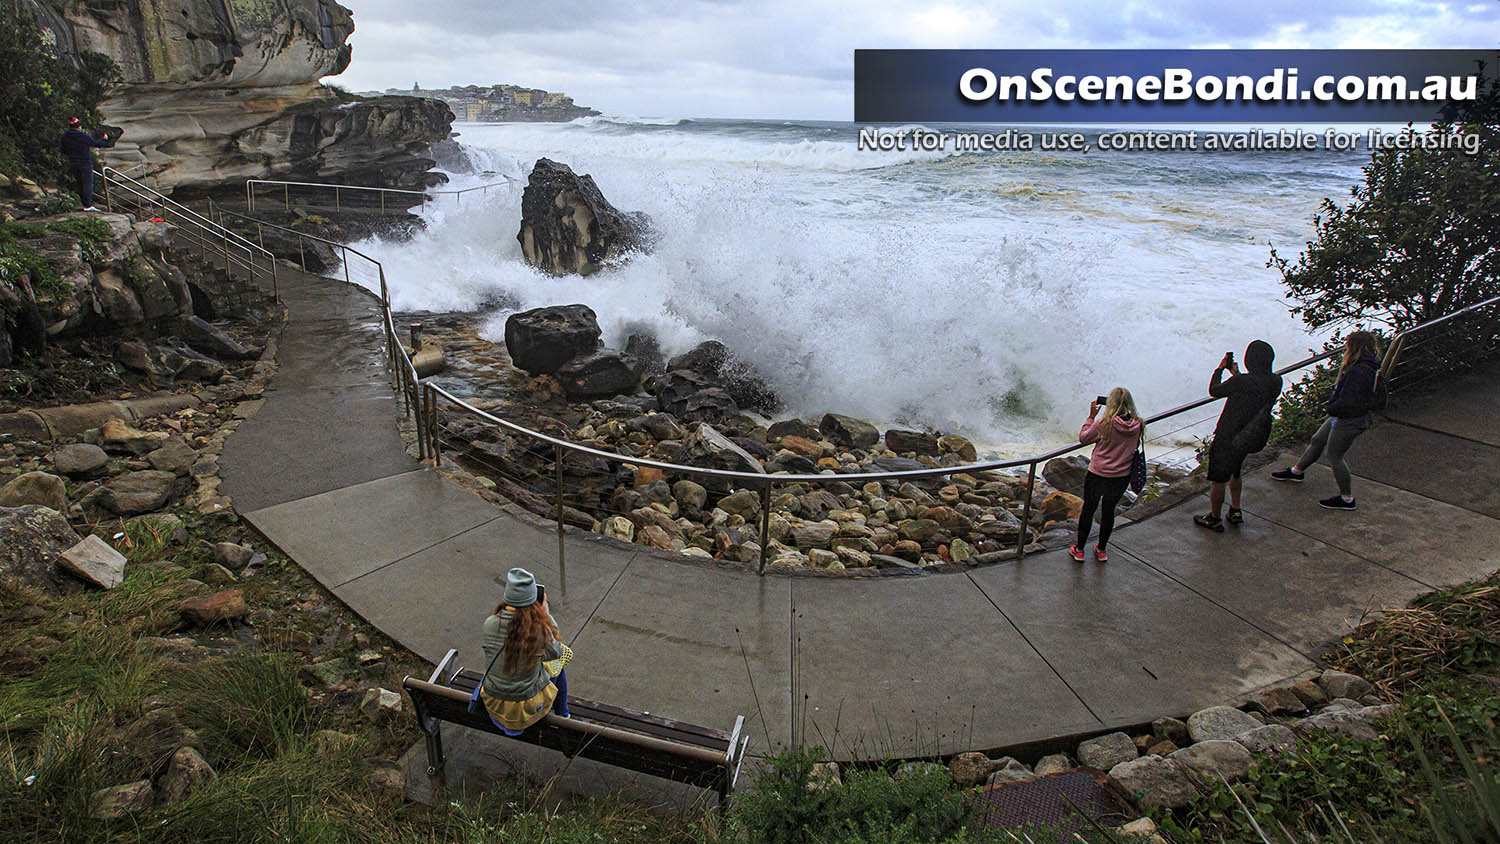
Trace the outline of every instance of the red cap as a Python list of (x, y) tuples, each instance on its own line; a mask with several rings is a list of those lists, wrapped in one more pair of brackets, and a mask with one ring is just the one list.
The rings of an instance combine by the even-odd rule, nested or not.
[(68, 125), (72, 126), (76, 126), (80, 124), (79, 118), (75, 117), (71, 117), (68, 122)]

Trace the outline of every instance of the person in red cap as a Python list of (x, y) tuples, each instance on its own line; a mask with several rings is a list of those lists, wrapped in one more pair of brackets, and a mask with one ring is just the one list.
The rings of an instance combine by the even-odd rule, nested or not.
[(59, 150), (67, 157), (69, 169), (76, 181), (78, 191), (85, 211), (98, 211), (93, 205), (93, 160), (92, 149), (113, 147), (118, 136), (104, 133), (102, 138), (96, 138), (83, 130), (79, 118), (73, 117), (68, 120), (68, 130), (61, 136)]

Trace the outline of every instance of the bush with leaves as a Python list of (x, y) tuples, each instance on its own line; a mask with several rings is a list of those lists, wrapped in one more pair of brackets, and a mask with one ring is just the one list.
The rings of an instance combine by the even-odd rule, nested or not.
[(730, 822), (749, 840), (764, 844), (943, 844), (966, 840), (965, 826), (974, 811), (965, 793), (955, 788), (947, 769), (914, 770), (894, 779), (882, 769), (847, 771), (842, 785), (813, 780), (813, 767), (824, 758), (820, 750), (790, 751), (770, 758), (751, 792), (737, 798)]
[(64, 160), (57, 146), (68, 117), (77, 116), (88, 126), (101, 122), (97, 107), (120, 77), (119, 69), (107, 55), (85, 52), (75, 58), (56, 54), (56, 44), (46, 42), (25, 0), (0, 0), (0, 67), (4, 68), (5, 84), (0, 86), (0, 171), (10, 176), (26, 176), (47, 184), (58, 183), (66, 174)]
[[(1346, 206), (1326, 198), (1314, 222), (1316, 236), (1294, 262), (1272, 248), (1268, 265), (1280, 271), (1296, 313), (1313, 329), (1385, 328), (1394, 333), (1500, 295), (1500, 132), (1500, 77), (1482, 75), (1477, 100), (1451, 104), (1429, 131), (1444, 135), (1462, 133), (1477, 137), (1477, 151), (1469, 154), (1461, 144), (1443, 148), (1389, 148), (1374, 151)], [(1491, 307), (1469, 319), (1455, 321), (1401, 357), (1406, 386), (1467, 368), (1500, 350), (1500, 308)], [(1295, 385), (1280, 405), (1284, 417), (1272, 439), (1283, 444), (1307, 439), (1316, 428), (1310, 417), (1320, 415), (1330, 377), (1322, 367)]]

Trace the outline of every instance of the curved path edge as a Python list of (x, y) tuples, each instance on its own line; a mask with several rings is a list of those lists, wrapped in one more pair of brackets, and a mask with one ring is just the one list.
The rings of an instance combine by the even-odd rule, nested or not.
[(231, 436), (221, 458), (223, 489), (250, 523), (362, 617), (429, 662), (456, 646), (463, 664), (478, 663), (480, 625), (497, 600), (506, 569), (522, 564), (548, 583), (555, 616), (576, 653), (569, 680), (579, 695), (695, 723), (725, 727), (743, 713), (756, 755), (792, 744), (824, 744), (839, 758), (905, 757), (1002, 748), (1129, 725), (1243, 698), (1318, 668), (1317, 654), (1373, 611), (1500, 569), (1500, 440), (1482, 421), (1500, 416), (1496, 373), (1482, 373), (1446, 390), (1441, 401), (1409, 402), (1353, 449), (1360, 509), (1352, 513), (1323, 511), (1315, 502), (1334, 490), (1329, 470), (1317, 466), (1303, 485), (1272, 484), (1268, 467), (1245, 479), (1246, 524), (1221, 536), (1194, 528), (1187, 519), (1204, 497), (1118, 530), (1108, 565), (1074, 563), (1058, 551), (960, 573), (901, 578), (764, 577), (635, 548), (570, 529), (565, 536), (566, 580), (559, 569), (556, 530), (513, 508), (497, 508), (408, 456), (396, 426), (400, 410), (385, 372), (377, 303), (360, 287), (284, 270), (281, 290), (290, 314), (263, 406)]

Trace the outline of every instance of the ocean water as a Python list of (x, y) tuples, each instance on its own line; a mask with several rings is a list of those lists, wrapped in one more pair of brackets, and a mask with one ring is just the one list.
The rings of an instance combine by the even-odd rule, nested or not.
[[(1284, 364), (1319, 344), (1290, 311), (1277, 272), (1265, 267), (1271, 243), (1293, 258), (1310, 237), (1322, 198), (1343, 202), (1360, 178), (1364, 155), (1326, 152), (1047, 152), (935, 153), (861, 151), (852, 123), (649, 120), (604, 117), (559, 124), (457, 124), (462, 146), (481, 174), (453, 175), (452, 188), (497, 182), (502, 186), (430, 204), (427, 230), (406, 243), (372, 241), (360, 246), (384, 262), (395, 305), (400, 310), (473, 310), (505, 301), (526, 308), (581, 302), (597, 311), (607, 344), (619, 347), (632, 331), (651, 331), (670, 355), (708, 338), (719, 339), (762, 370), (795, 413), (842, 412), (874, 421), (965, 433), (999, 454), (1018, 456), (1073, 438), (1091, 397), (1125, 384), (1147, 415), (1199, 397), (1218, 358), (1258, 337), (1272, 342)], [(591, 175), (617, 208), (650, 214), (660, 238), (653, 251), (589, 277), (553, 278), (525, 265), (517, 241), (521, 194), (532, 163), (544, 155)], [(483, 335), (501, 342), (505, 309), (490, 318)], [(1201, 427), (1186, 426), (1173, 440), (1186, 443)]]

